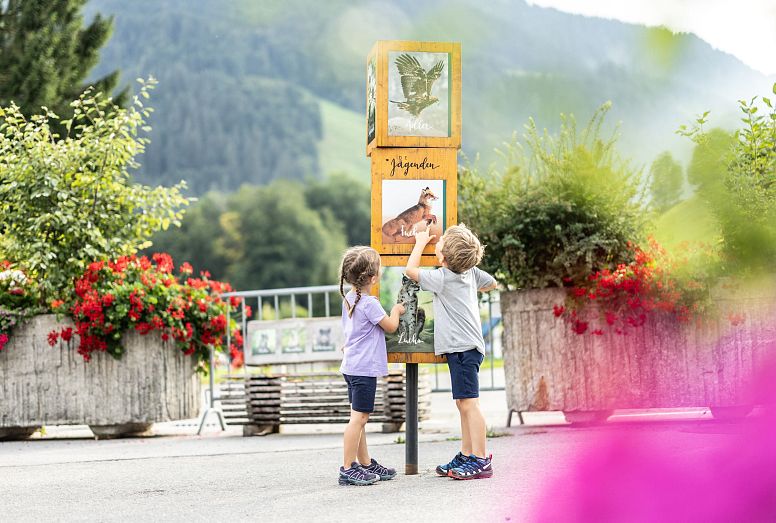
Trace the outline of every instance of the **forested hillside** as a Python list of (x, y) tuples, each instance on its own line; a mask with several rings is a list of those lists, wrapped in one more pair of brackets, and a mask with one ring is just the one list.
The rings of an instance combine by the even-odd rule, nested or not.
[(615, 22), (574, 16), (513, 1), (442, 0), (357, 3), (341, 0), (313, 3), (297, 1), (153, 0), (93, 0), (88, 7), (87, 18), (97, 12), (115, 16), (115, 33), (104, 50), (94, 77), (119, 68), (125, 86), (138, 76), (154, 75), (161, 81), (152, 101), (156, 108), (152, 140), (138, 177), (144, 181), (168, 185), (184, 178), (195, 195), (211, 190), (232, 191), (244, 183), (261, 184), (277, 178), (298, 179), (341, 170), (365, 180), (369, 174), (363, 146), (364, 64), (366, 54), (376, 39), (458, 40), (463, 44), (463, 150), (470, 158), (479, 153), (491, 160), (493, 149), (533, 115), (540, 127), (557, 123), (559, 112), (573, 112), (583, 119), (605, 100), (613, 100), (612, 121), (622, 120), (623, 148), (645, 164), (661, 151), (686, 146), (672, 131), (699, 112), (724, 106), (720, 101), (746, 97), (761, 91), (768, 81), (730, 56), (715, 51), (699, 39)]

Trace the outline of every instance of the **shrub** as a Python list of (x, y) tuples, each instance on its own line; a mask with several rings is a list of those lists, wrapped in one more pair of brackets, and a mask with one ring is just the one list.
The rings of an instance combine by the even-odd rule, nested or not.
[(483, 266), (494, 274), (509, 289), (567, 286), (582, 282), (591, 273), (631, 261), (633, 253), (628, 250), (628, 243), (641, 240), (646, 218), (642, 175), (616, 154), (616, 133), (607, 139), (601, 138), (601, 127), (610, 105), (606, 104), (597, 110), (586, 127), (578, 132), (574, 117), (563, 117), (558, 137), (539, 133), (533, 120), (529, 120), (522, 144), (515, 137), (501, 152), (505, 164), (501, 172), (493, 168), (482, 175), (472, 166), (462, 169), (460, 180), (460, 216), (478, 235), (486, 246)]
[(156, 231), (178, 223), (182, 215), (180, 208), (188, 203), (181, 194), (184, 184), (169, 188), (143, 186), (133, 182), (129, 170), (137, 165), (135, 158), (142, 153), (148, 140), (139, 134), (150, 129), (144, 124), (152, 111), (142, 103), (155, 82), (143, 83), (130, 108), (120, 108), (102, 94), (88, 90), (72, 103), (74, 117), (62, 123), (68, 134), (61, 136), (53, 129), (56, 116), (45, 108), (43, 114), (26, 118), (16, 105), (0, 109), (0, 258), (22, 263), (39, 284), (43, 303), (47, 303), (65, 291), (92, 260), (106, 260), (133, 253), (149, 245), (148, 239)]

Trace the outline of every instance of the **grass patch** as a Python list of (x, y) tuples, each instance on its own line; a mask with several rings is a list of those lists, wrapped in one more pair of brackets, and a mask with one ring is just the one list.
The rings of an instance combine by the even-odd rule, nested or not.
[(720, 233), (718, 224), (710, 209), (698, 196), (694, 195), (690, 198), (679, 203), (662, 214), (655, 222), (654, 237), (660, 244), (669, 250), (685, 241), (694, 242), (714, 243)]
[(370, 165), (369, 160), (366, 156), (366, 124), (362, 115), (325, 100), (319, 99), (323, 129), (323, 138), (318, 144), (318, 154), (321, 171), (324, 175), (335, 172), (343, 172), (363, 181), (369, 181)]
[(511, 434), (507, 432), (498, 431), (498, 430), (492, 427), (488, 427), (486, 433), (486, 437), (490, 439), (495, 438), (503, 437), (507, 436), (511, 436)]
[(405, 442), (405, 438), (402, 436), (397, 436), (397, 437), (394, 441), (395, 444), (404, 444)]

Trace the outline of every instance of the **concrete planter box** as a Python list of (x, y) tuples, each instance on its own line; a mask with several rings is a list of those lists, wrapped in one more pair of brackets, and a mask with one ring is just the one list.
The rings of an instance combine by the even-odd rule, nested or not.
[(144, 432), (152, 423), (196, 417), (200, 406), (200, 382), (194, 368), (194, 359), (186, 356), (156, 335), (142, 336), (134, 332), (126, 333), (123, 340), (126, 351), (119, 361), (106, 354), (95, 354), (88, 363), (76, 351), (77, 339), (51, 347), (47, 341), (48, 332), (72, 325), (69, 321), (58, 322), (54, 315), (40, 315), (13, 331), (10, 342), (0, 354), (0, 437), (21, 437), (44, 425), (87, 424), (99, 438)]
[(601, 336), (574, 334), (566, 323), (553, 316), (552, 305), (564, 303), (565, 292), (562, 288), (503, 292), (501, 302), (504, 325), (504, 366), (510, 423), (513, 413), (532, 411), (563, 411), (570, 422), (603, 421), (616, 409), (691, 407), (710, 407), (716, 417), (746, 414), (755, 402), (749, 395), (749, 386), (768, 345), (775, 342), (773, 300), (765, 297), (726, 303), (747, 316), (744, 325), (735, 326), (725, 317), (704, 322), (681, 323), (669, 318), (652, 318), (642, 327), (626, 335), (606, 334)]

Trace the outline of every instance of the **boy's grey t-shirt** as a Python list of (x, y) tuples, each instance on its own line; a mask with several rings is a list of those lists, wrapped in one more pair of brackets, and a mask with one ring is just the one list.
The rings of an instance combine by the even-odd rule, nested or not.
[(459, 274), (443, 267), (435, 270), (419, 270), (419, 282), (422, 290), (434, 293), (433, 307), (434, 313), (434, 347), (436, 355), (466, 351), (475, 348), (484, 354), (485, 348), (480, 318), (477, 294), (478, 289), (488, 287), (494, 284), (495, 280), (490, 274), (475, 267)]

